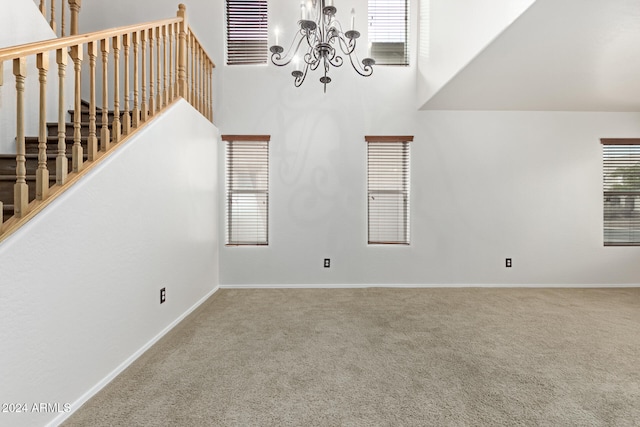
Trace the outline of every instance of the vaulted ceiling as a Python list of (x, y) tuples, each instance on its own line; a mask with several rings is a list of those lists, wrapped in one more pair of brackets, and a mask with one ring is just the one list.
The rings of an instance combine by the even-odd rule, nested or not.
[(434, 95), (422, 108), (429, 110), (523, 110), (578, 111), (640, 111), (640, 0), (538, 0), (529, 8)]

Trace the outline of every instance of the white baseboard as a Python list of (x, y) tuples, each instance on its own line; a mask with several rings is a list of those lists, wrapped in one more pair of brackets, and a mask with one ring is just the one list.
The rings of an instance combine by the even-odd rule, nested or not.
[(371, 288), (559, 288), (620, 288), (633, 288), (640, 287), (640, 284), (303, 284), (263, 284), (259, 285), (255, 284), (233, 284), (219, 285), (219, 289), (348, 289)]
[(215, 288), (203, 297), (165, 328), (158, 334), (123, 362), (115, 369), (71, 405), (71, 410), (58, 416), (48, 423), (46, 427), (54, 427), (60, 425), (85, 403), (114, 379), (152, 346), (202, 304), (220, 289), (218, 285)]

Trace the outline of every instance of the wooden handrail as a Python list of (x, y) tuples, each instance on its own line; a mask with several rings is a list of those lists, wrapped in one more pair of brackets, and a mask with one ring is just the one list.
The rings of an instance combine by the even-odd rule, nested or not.
[(170, 18), (168, 19), (158, 20), (145, 23), (126, 26), (79, 35), (56, 38), (9, 47), (0, 49), (0, 62), (8, 61), (19, 58), (36, 54), (70, 47), (126, 34), (137, 32), (148, 29), (182, 22), (182, 18)]
[[(13, 202), (14, 216), (2, 222), (2, 201), (0, 201), (0, 242), (47, 205), (112, 149), (134, 133), (179, 97), (183, 98), (209, 120), (213, 121), (212, 73), (215, 65), (187, 23), (186, 7), (180, 4), (175, 17), (77, 35), (57, 38), (0, 49), (0, 86), (4, 63), (13, 69), (16, 92), (16, 177), (13, 201), (4, 200), (5, 205)], [(38, 170), (28, 173), (25, 129), (25, 113), (35, 111), (38, 115)], [(25, 84), (27, 77), (27, 59), (36, 56), (39, 85), (39, 109), (26, 105)], [(57, 106), (57, 137), (51, 133), (47, 123), (47, 95), (47, 80), (58, 81)], [(47, 159), (55, 152), (55, 185), (50, 187)], [(71, 22), (72, 31), (77, 31), (77, 14), (82, 0), (65, 0), (76, 13)], [(36, 174), (35, 199), (29, 195), (30, 177)], [(83, 93), (81, 80), (84, 70), (89, 78), (88, 93)], [(57, 142), (56, 150), (47, 151), (47, 144)], [(68, 85), (73, 87), (73, 98), (66, 95)], [(97, 87), (96, 73), (102, 73), (101, 84)], [(98, 107), (97, 92), (101, 94), (102, 102)], [(51, 54), (55, 59), (55, 65), (48, 62)], [(67, 110), (69, 104), (73, 104), (72, 111)], [(71, 120), (66, 119), (71, 112)]]

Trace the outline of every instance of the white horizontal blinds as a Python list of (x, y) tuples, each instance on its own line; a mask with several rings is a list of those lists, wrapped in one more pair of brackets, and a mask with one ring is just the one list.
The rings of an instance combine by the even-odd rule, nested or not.
[(242, 64), (266, 64), (267, 60), (268, 26), (267, 0), (227, 0), (227, 65)]
[(268, 137), (263, 140), (252, 140), (248, 141), (236, 140), (226, 140), (226, 210), (227, 214), (226, 229), (226, 245), (268, 245), (269, 187), (269, 160)]
[(408, 141), (376, 141), (368, 140), (368, 164), (367, 171), (368, 193), (368, 244), (410, 244), (410, 145)]
[(640, 245), (640, 140), (603, 140), (603, 168), (604, 244), (608, 246), (635, 245)]
[(408, 52), (408, 0), (369, 0), (368, 5), (368, 30), (369, 44), (371, 51), (371, 57), (376, 60), (376, 64), (389, 65), (408, 65), (409, 61)]

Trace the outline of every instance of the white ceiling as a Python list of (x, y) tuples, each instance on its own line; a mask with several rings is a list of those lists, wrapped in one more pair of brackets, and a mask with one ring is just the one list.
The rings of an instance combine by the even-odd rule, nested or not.
[(640, 111), (640, 0), (537, 0), (532, 6), (453, 78), (422, 107), (428, 110), (515, 110), (568, 111)]

